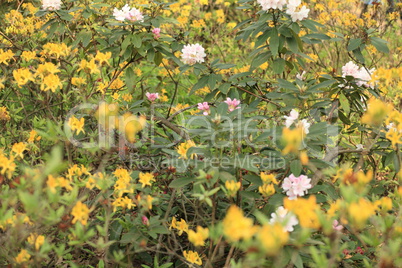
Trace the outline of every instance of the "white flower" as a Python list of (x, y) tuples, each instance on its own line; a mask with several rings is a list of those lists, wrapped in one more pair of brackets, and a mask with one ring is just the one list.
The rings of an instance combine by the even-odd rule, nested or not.
[(262, 9), (262, 10), (267, 11), (270, 9), (277, 9), (282, 10), (284, 5), (286, 4), (286, 0), (257, 0), (257, 2), (261, 5)]
[(357, 144), (356, 147), (357, 150), (363, 150), (364, 148), (365, 147), (361, 144)]
[(127, 4), (120, 10), (114, 7), (113, 16), (114, 16), (116, 20), (121, 21), (127, 20), (134, 21), (138, 21), (143, 22), (144, 17), (138, 9), (134, 8), (129, 8), (131, 7)]
[(309, 132), (309, 128), (311, 125), (312, 124), (308, 123), (306, 119), (304, 119), (300, 121), (299, 124), (303, 127), (305, 135), (306, 134), (310, 133)]
[(289, 115), (290, 116), (284, 116), (284, 117), (286, 120), (285, 124), (288, 129), (294, 122), (294, 121), (298, 119), (299, 115), (299, 114), (296, 110), (292, 109)]
[(290, 10), (296, 11), (295, 10), (296, 8), (301, 5), (301, 0), (289, 0), (289, 1), (287, 5), (287, 9)]
[(295, 11), (297, 10), (291, 6), (291, 7), (287, 9), (286, 13), (290, 15), (292, 19), (293, 22), (300, 21), (308, 17), (308, 12), (309, 14), (310, 9), (307, 9), (306, 6), (302, 6), (299, 11)]
[(61, 8), (61, 0), (42, 0), (42, 8), (45, 10), (53, 11), (58, 10)]
[(303, 71), (302, 74), (297, 73), (296, 78), (296, 79), (303, 80), (305, 79), (304, 76), (306, 73), (306, 71)]
[(375, 70), (374, 68), (369, 70), (363, 67), (359, 67), (351, 61), (350, 61), (342, 67), (342, 77), (351, 76), (358, 80), (355, 85), (369, 87), (374, 87), (374, 83), (369, 83), (371, 80), (371, 76), (374, 72)]
[(203, 47), (197, 43), (198, 44), (193, 44), (185, 45), (181, 52), (182, 52), (181, 57), (182, 62), (186, 64), (192, 65), (196, 63), (200, 63), (204, 62), (204, 58), (206, 57), (205, 51)]
[(276, 213), (272, 213), (271, 216), (272, 217), (270, 221), (271, 224), (279, 223), (283, 225), (284, 225), (284, 231), (291, 232), (294, 230), (293, 226), (297, 225), (298, 221), (295, 215), (294, 215), (282, 206), (279, 206), (275, 212)]
[(359, 71), (359, 67), (351, 61), (350, 61), (342, 67), (342, 77), (351, 76), (355, 77)]

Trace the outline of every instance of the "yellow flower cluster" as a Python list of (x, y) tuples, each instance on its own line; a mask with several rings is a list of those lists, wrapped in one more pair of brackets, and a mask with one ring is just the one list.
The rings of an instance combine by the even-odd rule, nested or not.
[(89, 213), (90, 211), (88, 207), (80, 201), (79, 200), (73, 208), (71, 214), (74, 218), (73, 218), (72, 222), (74, 225), (77, 221), (81, 222), (82, 225), (86, 225), (89, 217)]
[(274, 184), (277, 185), (278, 183), (278, 181), (276, 179), (274, 174), (266, 174), (265, 172), (261, 172), (260, 175), (260, 177), (263, 183), (263, 185), (258, 188), (260, 193), (265, 197), (267, 197), (272, 196), (275, 192)]
[(208, 228), (202, 228), (201, 226), (197, 226), (196, 230), (197, 230), (196, 232), (192, 230), (189, 230), (188, 233), (188, 238), (191, 243), (195, 246), (203, 246), (205, 245), (205, 241), (209, 236), (209, 232)]
[(202, 265), (202, 261), (200, 257), (197, 252), (191, 251), (184, 251), (183, 254), (184, 258), (185, 257), (188, 262), (199, 265)]
[(8, 159), (0, 150), (0, 169), (1, 167), (0, 174), (2, 175), (6, 175), (9, 179), (12, 176), (16, 168), (16, 164), (14, 162), (14, 157), (12, 156), (11, 155)]
[(7, 121), (11, 120), (10, 119), (10, 117), (9, 112), (8, 112), (6, 107), (2, 106), (1, 108), (0, 106), (0, 120)]
[[(196, 146), (195, 143), (191, 140), (187, 140), (179, 145), (177, 151), (180, 156), (179, 158), (186, 159), (187, 159), (187, 152), (191, 147), (195, 147)], [(191, 157), (192, 160), (195, 156), (195, 154), (192, 154)]]
[(251, 239), (254, 234), (256, 233), (257, 229), (253, 224), (253, 220), (244, 216), (243, 212), (238, 206), (232, 205), (228, 210), (226, 215), (223, 221), (223, 232), (225, 236), (230, 242), (234, 242), (238, 241), (242, 239), (247, 240)]
[(73, 189), (72, 185), (71, 187), (71, 182), (63, 177), (60, 176), (55, 178), (53, 175), (49, 175), (47, 180), (47, 184), (48, 188), (52, 193), (56, 193), (57, 189), (56, 188), (58, 187), (66, 189), (68, 191), (72, 191)]
[(294, 200), (290, 200), (287, 198), (284, 199), (284, 208), (292, 212), (298, 217), (300, 225), (303, 227), (308, 228), (318, 229), (320, 226), (320, 222), (317, 213), (320, 209), (316, 202), (316, 197), (312, 195), (307, 199), (298, 198)]
[(227, 180), (225, 183), (225, 187), (228, 192), (228, 195), (231, 197), (237, 196), (236, 195), (241, 186), (241, 183), (234, 180)]
[(188, 225), (184, 219), (182, 219), (179, 221), (178, 222), (174, 216), (172, 219), (172, 221), (170, 227), (170, 229), (174, 228), (174, 229), (178, 230), (179, 237), (180, 236), (184, 233), (182, 232), (188, 233)]
[(74, 133), (75, 131), (78, 136), (80, 132), (82, 132), (85, 134), (84, 128), (85, 122), (85, 120), (83, 116), (81, 119), (78, 119), (74, 116), (72, 116), (69, 118), (68, 125)]

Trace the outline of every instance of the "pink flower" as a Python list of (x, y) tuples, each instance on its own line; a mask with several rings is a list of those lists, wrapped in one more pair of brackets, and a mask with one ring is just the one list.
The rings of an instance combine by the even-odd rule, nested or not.
[(308, 193), (307, 192), (308, 189), (311, 189), (312, 185), (311, 184), (311, 179), (304, 175), (300, 175), (299, 177), (295, 177), (292, 173), (290, 176), (285, 178), (282, 185), (283, 190), (285, 191), (290, 200), (297, 199), (298, 196), (303, 196)]
[(146, 94), (146, 98), (147, 97), (149, 101), (153, 102), (157, 99), (159, 99), (159, 94), (157, 93), (151, 93), (147, 92)]
[(138, 9), (134, 8), (129, 8), (131, 7), (127, 4), (120, 10), (114, 7), (113, 16), (114, 16), (116, 20), (123, 21), (127, 19), (127, 20), (132, 21), (138, 21), (143, 22), (144, 18), (144, 17)]
[(202, 103), (198, 103), (198, 109), (205, 112), (203, 112), (204, 115), (208, 115), (210, 111), (210, 106), (209, 108), (208, 102), (204, 102)]
[(149, 226), (149, 220), (146, 216), (142, 216), (142, 223), (147, 226)]
[(344, 227), (342, 225), (341, 226), (337, 220), (334, 220), (332, 225), (333, 229), (337, 231), (341, 231)]
[(231, 112), (236, 109), (238, 109), (241, 107), (236, 107), (240, 104), (240, 100), (238, 100), (235, 98), (232, 100), (231, 98), (227, 98), (227, 99), (228, 100), (224, 101), (229, 107), (229, 111)]
[(154, 35), (154, 39), (158, 39), (161, 35), (160, 36), (161, 29), (159, 28), (154, 28), (152, 31), (152, 32)]

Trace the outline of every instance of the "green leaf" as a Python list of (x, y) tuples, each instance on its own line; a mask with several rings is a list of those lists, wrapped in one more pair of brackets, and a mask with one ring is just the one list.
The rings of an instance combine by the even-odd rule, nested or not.
[(365, 63), (365, 60), (363, 55), (360, 49), (360, 48), (353, 50), (354, 57), (355, 56), (357, 59), (358, 60), (360, 61), (358, 62)]
[(279, 43), (279, 39), (278, 32), (276, 28), (273, 28), (271, 32), (269, 44), (270, 49), (273, 56), (276, 57), (278, 55)]
[(172, 181), (169, 185), (169, 187), (174, 188), (181, 188), (193, 182), (194, 180), (194, 179), (189, 177), (185, 177), (183, 178), (179, 178)]
[(376, 37), (371, 37), (370, 40), (371, 40), (371, 44), (379, 51), (385, 53), (389, 53), (389, 49), (387, 45), (387, 41), (383, 40), (383, 39)]
[(300, 175), (302, 170), (302, 165), (300, 161), (300, 160), (296, 159), (298, 160), (293, 160), (290, 165), (290, 169), (294, 176), (295, 175), (296, 177)]
[(298, 88), (292, 83), (286, 80), (282, 79), (277, 79), (278, 82), (280, 87), (285, 89), (289, 89), (293, 91), (299, 92)]
[(362, 39), (361, 38), (357, 38), (355, 39), (351, 39), (347, 48), (348, 51), (352, 51), (356, 49), (361, 45), (362, 41)]
[(274, 73), (279, 74), (283, 73), (286, 61), (285, 60), (281, 58), (278, 58), (274, 60), (273, 65), (273, 69)]
[(140, 38), (139, 34), (134, 34), (131, 36), (131, 40), (134, 46), (134, 47), (139, 48), (141, 47), (142, 43), (141, 36)]
[(344, 94), (342, 92), (339, 97), (340, 104), (343, 109), (347, 115), (348, 114), (350, 113), (350, 105), (348, 100)]

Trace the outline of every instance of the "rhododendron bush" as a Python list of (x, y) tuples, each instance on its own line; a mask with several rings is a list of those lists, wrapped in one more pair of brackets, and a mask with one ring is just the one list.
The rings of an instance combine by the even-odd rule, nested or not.
[(116, 1), (63, 1), (5, 0), (0, 8), (0, 267), (353, 267), (401, 267), (402, 221), (402, 162), (400, 147), (402, 143), (401, 74), (400, 3), (389, 9), (386, 2), (369, 5), (363, 14), (359, 0), (266, 0)]

